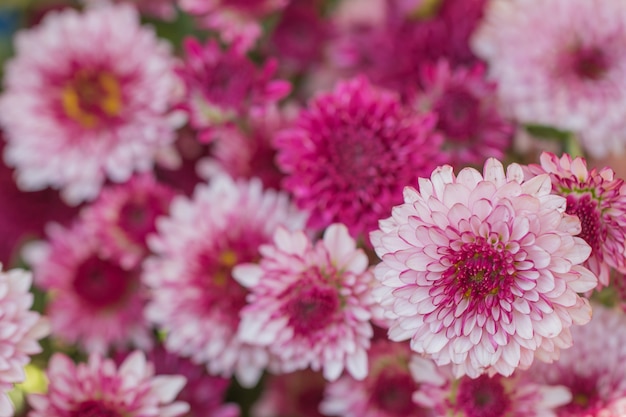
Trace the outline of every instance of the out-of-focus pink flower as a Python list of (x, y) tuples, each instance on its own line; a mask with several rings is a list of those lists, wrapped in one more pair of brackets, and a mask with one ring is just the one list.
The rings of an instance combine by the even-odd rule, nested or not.
[(552, 181), (553, 193), (565, 197), (567, 201), (566, 212), (578, 216), (582, 227), (579, 235), (591, 246), (592, 252), (586, 264), (589, 269), (598, 276), (600, 287), (609, 285), (611, 267), (622, 273), (626, 273), (626, 186), (623, 180), (615, 178), (613, 170), (607, 167), (600, 170), (594, 169), (588, 170), (584, 159), (579, 157), (572, 159), (571, 155), (565, 154), (559, 157), (551, 153), (543, 153), (540, 158), (541, 165), (528, 165), (527, 174), (531, 176), (548, 173)]
[(240, 318), (240, 311), (246, 303), (247, 290), (231, 278), (231, 269), (238, 263), (256, 261), (259, 257), (258, 246), (269, 241), (278, 225), (299, 229), (305, 221), (305, 216), (291, 205), (286, 194), (264, 189), (258, 179), (236, 182), (224, 175), (212, 179), (210, 185), (198, 185), (192, 198), (180, 196), (173, 199), (169, 216), (156, 221), (158, 234), (148, 241), (155, 255), (145, 260), (142, 280), (152, 289), (152, 299), (146, 310), (147, 318), (167, 332), (165, 348), (198, 364), (205, 364), (209, 373), (228, 377), (235, 373), (240, 383), (250, 386), (256, 383), (267, 362), (267, 354), (264, 349), (243, 342), (236, 336)]
[(408, 344), (392, 342), (385, 340), (379, 340), (374, 342), (368, 354), (369, 358), (369, 374), (364, 380), (358, 381), (347, 375), (328, 385), (320, 408), (325, 415), (345, 417), (431, 417), (435, 416), (433, 409), (419, 405), (412, 399), (421, 391), (427, 391), (431, 389), (439, 389), (438, 385), (445, 382), (444, 375), (440, 375), (434, 362), (412, 353)]
[(6, 141), (5, 158), (8, 164), (16, 168), (18, 186), (24, 190), (37, 190), (49, 186), (60, 189), (64, 199), (73, 204), (96, 197), (106, 178), (118, 183), (127, 180), (134, 171), (146, 171), (152, 168), (156, 154), (174, 140), (173, 121), (166, 116), (173, 98), (175, 79), (168, 45), (158, 39), (152, 30), (140, 26), (138, 13), (128, 5), (91, 9), (82, 14), (70, 9), (48, 13), (39, 26), (16, 34), (16, 56), (6, 64), (4, 82), (5, 89), (0, 99), (0, 122), (5, 130)]
[(436, 119), (433, 115), (421, 116), (403, 107), (396, 95), (389, 91), (373, 87), (363, 76), (338, 84), (333, 92), (317, 95), (300, 114), (293, 128), (285, 130), (276, 137), (275, 144), (278, 150), (277, 163), (287, 175), (283, 186), (293, 194), (296, 202), (301, 208), (311, 212), (309, 227), (321, 229), (334, 222), (345, 223), (353, 237), (360, 237), (375, 229), (379, 218), (387, 214), (393, 206), (401, 201), (402, 187), (416, 183), (419, 177), (431, 172), (439, 161), (440, 137), (432, 132)]
[(557, 409), (557, 416), (562, 417), (623, 417), (626, 413), (626, 319), (621, 311), (611, 310), (599, 305), (593, 305), (593, 319), (589, 324), (572, 329), (573, 347), (562, 352), (559, 361), (552, 364), (535, 363), (528, 372), (531, 377), (540, 383), (565, 386), (571, 391), (571, 400)]
[(31, 273), (18, 269), (0, 271), (0, 309), (2, 313), (0, 320), (0, 417), (14, 417), (14, 408), (6, 393), (13, 389), (13, 384), (24, 382), (25, 376), (23, 368), (30, 362), (30, 356), (41, 352), (38, 340), (48, 335), (49, 331), (48, 322), (40, 316), (37, 312), (29, 310), (33, 303), (33, 295), (29, 292), (32, 279)]
[(421, 79), (422, 91), (416, 94), (414, 105), (418, 110), (431, 111), (437, 114), (436, 130), (444, 136), (443, 151), (447, 156), (448, 163), (456, 167), (463, 167), (469, 165), (482, 165), (487, 157), (502, 158), (512, 142), (514, 129), (512, 123), (505, 120), (499, 111), (495, 93), (495, 84), (486, 81), (483, 64), (478, 64), (470, 68), (460, 67), (453, 70), (447, 61), (440, 61), (436, 64), (424, 66)]
[(66, 343), (75, 343), (88, 352), (96, 352), (104, 354), (111, 347), (124, 347), (130, 344), (140, 348), (149, 348), (153, 341), (142, 313), (146, 298), (145, 290), (140, 286), (138, 269), (126, 270), (119, 263), (101, 256), (100, 250), (102, 243), (81, 223), (75, 223), (70, 229), (54, 224), (48, 228), (49, 241), (36, 251), (32, 251), (31, 260), (34, 272), (36, 286), (48, 291), (51, 296), (46, 307), (46, 313), (51, 323), (53, 336)]
[(496, 0), (489, 3), (484, 20), (473, 37), (472, 45), (475, 52), (489, 63), (489, 75), (497, 81), (499, 97), (510, 113), (522, 123), (546, 125), (577, 134), (587, 152), (596, 157), (606, 156), (611, 151), (622, 152), (626, 138), (626, 123), (623, 116), (626, 112), (626, 50), (622, 47), (626, 39), (626, 9), (621, 1), (589, 0), (553, 0), (534, 3), (522, 0)]
[(392, 321), (389, 335), (392, 340), (411, 340), (411, 349), (434, 359), (438, 365), (452, 364), (454, 375), (475, 378), (484, 373), (509, 376), (517, 369), (527, 369), (536, 357), (544, 361), (557, 360), (560, 349), (572, 346), (570, 327), (574, 324), (586, 324), (591, 318), (591, 308), (587, 300), (576, 294), (594, 289), (598, 278), (583, 266), (592, 250), (582, 238), (576, 237), (581, 231), (580, 221), (574, 216), (566, 214), (566, 198), (551, 194), (550, 176), (544, 174), (525, 182), (522, 167), (512, 163), (505, 172), (501, 163), (492, 158), (487, 161), (482, 174), (471, 168), (465, 168), (455, 177), (451, 166), (439, 167), (428, 179), (420, 178), (418, 191), (412, 187), (404, 188), (405, 203), (394, 208), (391, 217), (380, 222), (380, 230), (371, 233), (372, 243), (382, 262), (376, 266), (375, 273), (380, 283), (375, 293)]
[(156, 231), (156, 219), (160, 216), (167, 214), (170, 202), (176, 193), (171, 189), (156, 182), (153, 176), (148, 174), (144, 174), (132, 178), (126, 183), (105, 188), (94, 203), (82, 212), (83, 221), (87, 230), (96, 235), (101, 245), (100, 249), (102, 256), (109, 258), (113, 261), (118, 262), (126, 269), (131, 269), (137, 266), (148, 253), (147, 242), (147, 236)]
[(34, 411), (29, 412), (29, 417), (79, 417), (90, 416), (123, 417), (181, 417), (189, 408), (187, 403), (173, 401), (185, 383), (185, 378), (180, 375), (154, 375), (154, 366), (147, 361), (143, 352), (135, 351), (117, 368), (113, 360), (103, 358), (97, 354), (90, 355), (87, 363), (74, 364), (70, 358), (60, 353), (55, 353), (50, 360), (47, 372), (49, 384), (47, 394), (32, 394), (28, 396), (28, 401)]
[(196, 38), (187, 38), (184, 43), (185, 55), (184, 64), (178, 67), (178, 73), (186, 87), (186, 96), (181, 106), (189, 113), (191, 126), (200, 131), (199, 139), (203, 142), (208, 142), (221, 133), (221, 129), (227, 129), (240, 119), (244, 119), (251, 110), (258, 111), (266, 106), (274, 104), (289, 93), (291, 88), (290, 82), (272, 79), (277, 69), (276, 61), (271, 60), (259, 69), (237, 44), (224, 49), (214, 40), (209, 41), (203, 46)]
[(319, 410), (319, 405), (322, 400), (326, 381), (321, 373), (308, 369), (287, 374), (269, 375), (260, 398), (253, 406), (250, 413), (252, 417), (323, 417)]
[(261, 261), (257, 264), (238, 264), (233, 270), (233, 277), (252, 293), (246, 298), (249, 304), (242, 309), (238, 335), (241, 340), (250, 344), (266, 347), (271, 355), (271, 370), (286, 373), (309, 367), (316, 371), (323, 369), (323, 376), (329, 380), (336, 380), (345, 368), (355, 379), (363, 379), (367, 374), (367, 352), (373, 332), (369, 320), (371, 316), (370, 307), (373, 302), (370, 291), (374, 279), (368, 267), (368, 259), (363, 250), (356, 248), (356, 242), (349, 236), (347, 228), (340, 224), (333, 224), (326, 229), (323, 239), (313, 244), (302, 231), (292, 232), (280, 227), (275, 233), (273, 244), (260, 246)]

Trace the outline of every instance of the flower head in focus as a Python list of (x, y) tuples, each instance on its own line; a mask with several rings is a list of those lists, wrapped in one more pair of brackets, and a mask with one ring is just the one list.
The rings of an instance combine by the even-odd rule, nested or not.
[(380, 221), (380, 229), (371, 233), (372, 243), (382, 262), (375, 267), (375, 274), (381, 285), (374, 291), (392, 323), (389, 333), (391, 340), (411, 340), (411, 349), (434, 359), (438, 365), (452, 364), (455, 377), (466, 375), (474, 379), (484, 373), (509, 376), (517, 369), (529, 368), (535, 357), (548, 362), (558, 358), (560, 349), (572, 346), (570, 327), (574, 324), (586, 324), (591, 318), (591, 308), (587, 300), (576, 294), (594, 289), (598, 278), (582, 265), (592, 250), (584, 240), (575, 236), (582, 230), (579, 219), (565, 213), (566, 199), (552, 194), (549, 175), (538, 176), (524, 183), (522, 167), (512, 163), (505, 172), (501, 163), (495, 159), (488, 159), (482, 173), (467, 167), (455, 175), (451, 166), (443, 166), (433, 172), (430, 179), (420, 178), (418, 190), (408, 186), (404, 193), (405, 203), (393, 208), (391, 217)]

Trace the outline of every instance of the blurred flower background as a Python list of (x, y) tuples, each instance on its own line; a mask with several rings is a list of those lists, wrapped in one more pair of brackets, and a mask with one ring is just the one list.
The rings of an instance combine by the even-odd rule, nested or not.
[(4, 0), (0, 6), (0, 263), (0, 417), (626, 417), (626, 48), (626, 1), (617, 0)]

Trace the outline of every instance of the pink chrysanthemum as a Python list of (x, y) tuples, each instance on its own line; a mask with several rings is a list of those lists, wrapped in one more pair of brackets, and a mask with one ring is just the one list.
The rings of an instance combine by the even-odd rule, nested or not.
[[(413, 398), (419, 391), (428, 391), (430, 387), (422, 387), (422, 383), (426, 378), (441, 383), (445, 381), (439, 373), (435, 364), (428, 359), (422, 358), (412, 353), (408, 344), (391, 342), (386, 340), (379, 340), (373, 344), (369, 354), (369, 375), (362, 381), (357, 381), (347, 375), (328, 385), (320, 408), (323, 414), (330, 416), (353, 417), (429, 417), (436, 416), (433, 409), (421, 406), (414, 402)], [(438, 388), (437, 384), (433, 384), (433, 388)]]
[(378, 219), (389, 212), (392, 206), (401, 202), (402, 187), (416, 183), (419, 176), (430, 172), (438, 164), (440, 137), (431, 133), (436, 119), (432, 116), (420, 116), (402, 107), (397, 96), (389, 91), (373, 87), (363, 76), (339, 84), (333, 92), (319, 95), (301, 112), (294, 128), (285, 131), (277, 136), (275, 144), (278, 149), (277, 164), (287, 175), (283, 186), (294, 194), (296, 202), (300, 207), (311, 212), (309, 227), (323, 228), (334, 222), (345, 224), (354, 238), (375, 229)]
[(267, 347), (272, 357), (272, 370), (284, 373), (291, 372), (309, 367), (316, 371), (322, 369), (325, 379), (336, 380), (345, 369), (357, 379), (363, 379), (367, 374), (367, 352), (373, 332), (369, 322), (372, 300), (370, 290), (374, 278), (369, 270), (367, 256), (349, 235), (346, 226), (334, 223), (325, 232), (322, 240), (313, 245), (303, 232), (290, 232), (281, 227), (275, 232), (273, 245), (264, 245), (260, 247), (261, 260), (259, 264), (239, 264), (233, 270), (233, 277), (252, 292), (247, 299), (249, 304), (241, 310), (241, 321), (238, 332), (240, 339), (250, 344)]
[(250, 414), (253, 417), (323, 417), (319, 410), (319, 405), (322, 400), (326, 381), (321, 373), (307, 369), (287, 374), (269, 375), (261, 396), (251, 409)]
[(613, 170), (607, 167), (600, 170), (593, 169), (588, 171), (585, 160), (579, 157), (572, 159), (570, 155), (565, 154), (560, 158), (551, 153), (542, 153), (540, 159), (541, 165), (531, 165), (526, 169), (529, 175), (549, 174), (552, 181), (553, 193), (565, 197), (567, 201), (566, 212), (579, 217), (582, 229), (579, 235), (592, 247), (592, 253), (585, 265), (599, 277), (600, 286), (609, 285), (610, 271), (613, 268), (622, 273), (626, 273), (626, 186), (623, 180), (615, 178)]
[(156, 182), (152, 175), (145, 174), (132, 178), (126, 183), (105, 188), (94, 203), (83, 211), (83, 221), (90, 232), (96, 235), (101, 245), (101, 254), (106, 257), (118, 262), (127, 269), (135, 268), (148, 253), (146, 237), (156, 231), (156, 219), (160, 216), (167, 214), (170, 202), (176, 193), (171, 189)]
[(562, 352), (560, 360), (552, 364), (535, 363), (528, 372), (536, 381), (554, 385), (558, 384), (566, 387), (572, 392), (571, 401), (557, 409), (557, 416), (562, 417), (622, 417), (626, 415), (626, 318), (621, 311), (611, 310), (595, 304), (592, 322), (584, 326), (572, 329), (573, 347)]
[(514, 130), (512, 123), (505, 120), (499, 111), (495, 95), (495, 85), (486, 81), (484, 77), (484, 65), (476, 65), (470, 68), (461, 67), (453, 70), (447, 61), (440, 61), (436, 64), (424, 66), (421, 79), (422, 91), (416, 95), (414, 102), (417, 109), (435, 112), (438, 116), (436, 128), (444, 137), (443, 147), (450, 164), (456, 167), (463, 167), (469, 165), (483, 164), (487, 157), (502, 158), (511, 144)]
[(252, 109), (259, 109), (275, 103), (290, 92), (291, 87), (289, 82), (281, 80), (272, 80), (277, 67), (276, 61), (268, 61), (262, 68), (258, 68), (254, 63), (238, 45), (233, 45), (225, 50), (214, 40), (210, 40), (203, 46), (196, 38), (187, 38), (184, 44), (186, 59), (177, 71), (186, 86), (186, 96), (182, 107), (189, 113), (191, 126), (201, 131), (199, 139), (203, 142), (209, 142), (220, 133), (220, 128), (225, 128), (242, 118)]
[(2, 313), (0, 320), (0, 417), (13, 417), (14, 413), (13, 406), (6, 393), (13, 388), (13, 384), (23, 382), (25, 378), (23, 367), (30, 362), (30, 356), (41, 352), (38, 340), (48, 335), (48, 323), (36, 312), (29, 310), (33, 303), (33, 295), (29, 291), (32, 279), (32, 275), (28, 272), (18, 269), (6, 271), (0, 271), (0, 309)]
[(112, 346), (122, 347), (131, 344), (141, 348), (150, 347), (152, 340), (147, 323), (142, 314), (146, 296), (139, 284), (139, 270), (127, 270), (115, 261), (102, 257), (99, 251), (102, 243), (81, 223), (75, 223), (69, 230), (56, 224), (49, 228), (49, 243), (31, 252), (30, 260), (33, 265), (36, 286), (49, 292), (50, 296), (46, 311), (52, 325), (52, 335), (67, 343), (76, 343), (86, 351), (104, 353)]
[(5, 157), (9, 165), (16, 167), (18, 184), (24, 190), (41, 189), (48, 185), (61, 189), (64, 198), (72, 203), (94, 198), (107, 178), (117, 182), (125, 181), (136, 171), (150, 170), (158, 152), (175, 140), (172, 122), (166, 115), (172, 100), (175, 82), (168, 45), (160, 41), (150, 29), (141, 27), (135, 10), (127, 6), (94, 8), (82, 14), (70, 9), (48, 13), (40, 25), (16, 36), (16, 57), (7, 63), (4, 81), (5, 90), (0, 99), (0, 122), (6, 131), (7, 144)]
[(226, 43), (240, 43), (248, 50), (262, 34), (261, 19), (278, 10), (288, 4), (289, 0), (178, 0), (178, 4), (183, 11), (198, 16), (201, 26), (217, 31)]
[(594, 289), (598, 278), (583, 266), (592, 249), (577, 235), (582, 230), (579, 219), (565, 213), (566, 199), (552, 194), (549, 175), (540, 175), (524, 183), (522, 167), (512, 163), (505, 173), (501, 163), (492, 158), (486, 162), (483, 175), (471, 168), (465, 168), (456, 177), (450, 166), (439, 167), (429, 179), (419, 179), (420, 191), (408, 186), (404, 192), (405, 203), (394, 208), (391, 217), (380, 222), (380, 229), (370, 234), (373, 245), (382, 262), (374, 270), (380, 285), (376, 294), (393, 322), (388, 334), (393, 341), (411, 339), (411, 349), (433, 358), (439, 365), (452, 364), (455, 377), (466, 375), (475, 378), (484, 373), (511, 375), (516, 368), (527, 369), (535, 356), (547, 362), (558, 358), (560, 349), (571, 346), (570, 326), (588, 322), (592, 314), (588, 301), (576, 294)]
[(183, 415), (189, 408), (187, 403), (173, 401), (185, 383), (185, 377), (178, 375), (164, 375), (154, 376), (154, 366), (147, 362), (144, 353), (135, 350), (118, 368), (111, 359), (105, 359), (96, 354), (90, 355), (88, 362), (75, 365), (68, 356), (58, 353), (54, 354), (50, 360), (47, 372), (49, 383), (47, 394), (30, 394), (27, 400), (33, 409), (27, 416), (32, 417), (178, 417)]
[(246, 303), (247, 290), (230, 277), (234, 264), (258, 260), (258, 246), (269, 241), (275, 229), (281, 224), (289, 228), (301, 228), (306, 217), (292, 207), (286, 195), (272, 190), (264, 191), (259, 180), (236, 183), (227, 176), (213, 178), (210, 185), (198, 186), (192, 199), (180, 196), (173, 200), (169, 216), (157, 221), (158, 235), (148, 242), (155, 255), (144, 263), (143, 281), (152, 289), (152, 300), (146, 311), (147, 317), (167, 332), (165, 347), (172, 352), (206, 365), (209, 372), (227, 377), (234, 373), (242, 384), (255, 385), (267, 361), (267, 354), (264, 349), (243, 342), (236, 336), (240, 311)]
[(514, 117), (524, 123), (547, 125), (579, 134), (583, 144), (588, 152), (598, 158), (613, 150), (621, 152), (626, 141), (626, 124), (623, 116), (626, 112), (626, 54), (623, 45), (626, 40), (626, 9), (621, 1), (591, 0), (550, 0), (537, 3), (521, 0), (497, 0), (490, 3), (483, 22), (473, 37), (473, 50), (488, 62), (490, 75), (498, 82), (498, 95)]

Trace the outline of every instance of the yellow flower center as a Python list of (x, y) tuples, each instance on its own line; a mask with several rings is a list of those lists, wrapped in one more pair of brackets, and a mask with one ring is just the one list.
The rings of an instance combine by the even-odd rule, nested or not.
[(122, 100), (122, 94), (119, 80), (113, 75), (107, 72), (92, 72), (84, 70), (80, 70), (72, 80), (66, 84), (62, 91), (62, 104), (66, 115), (77, 122), (85, 128), (92, 128), (96, 127), (105, 119), (117, 116), (121, 113), (123, 105)]

